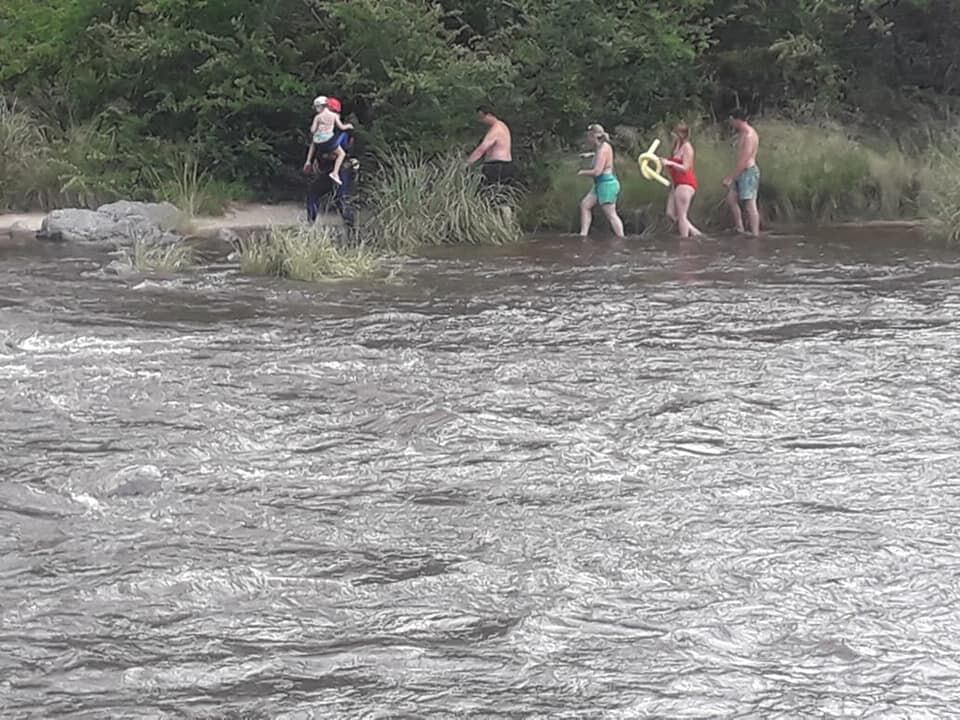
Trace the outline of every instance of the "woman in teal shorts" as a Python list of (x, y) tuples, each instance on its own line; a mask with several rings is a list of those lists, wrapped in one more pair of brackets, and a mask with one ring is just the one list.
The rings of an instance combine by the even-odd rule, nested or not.
[(578, 174), (594, 177), (594, 187), (580, 202), (581, 218), (581, 237), (587, 237), (591, 225), (593, 208), (599, 204), (607, 218), (615, 235), (622, 238), (624, 234), (623, 224), (616, 211), (616, 202), (620, 192), (620, 184), (614, 173), (614, 153), (608, 136), (601, 125), (593, 124), (587, 128), (587, 140), (595, 151), (594, 155), (595, 159), (593, 167), (588, 170), (580, 170)]

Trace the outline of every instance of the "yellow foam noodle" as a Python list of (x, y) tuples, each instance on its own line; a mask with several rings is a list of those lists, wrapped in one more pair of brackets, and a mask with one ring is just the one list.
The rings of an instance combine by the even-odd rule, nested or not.
[(662, 175), (662, 161), (655, 153), (660, 143), (660, 139), (655, 139), (648, 150), (639, 156), (638, 161), (642, 175), (645, 179), (658, 182), (668, 187), (670, 186), (670, 181)]

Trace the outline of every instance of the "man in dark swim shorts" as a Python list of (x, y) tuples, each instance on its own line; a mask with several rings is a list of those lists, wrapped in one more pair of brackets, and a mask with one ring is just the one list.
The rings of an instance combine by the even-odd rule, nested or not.
[(498, 119), (490, 108), (486, 106), (479, 106), (477, 110), (479, 121), (487, 127), (487, 132), (483, 140), (468, 157), (467, 164), (471, 166), (482, 159), (483, 163), (481, 169), (485, 183), (491, 185), (510, 184), (514, 179), (514, 167), (512, 159), (512, 141), (510, 129), (502, 120)]

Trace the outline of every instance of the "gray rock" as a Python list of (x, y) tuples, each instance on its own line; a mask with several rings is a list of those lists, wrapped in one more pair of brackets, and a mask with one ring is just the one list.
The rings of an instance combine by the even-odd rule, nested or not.
[(130, 247), (139, 241), (151, 245), (165, 245), (181, 241), (183, 237), (172, 231), (180, 224), (181, 214), (171, 203), (144, 203), (121, 201), (103, 206), (96, 211), (81, 209), (66, 209), (53, 211), (44, 218), (38, 236), (42, 239), (65, 242), (74, 242), (122, 248)]
[(95, 211), (83, 209), (63, 209), (53, 211), (43, 218), (38, 236), (49, 240), (67, 242), (97, 242), (112, 241), (116, 238), (122, 238), (126, 229), (110, 216)]
[(174, 231), (179, 227), (183, 219), (183, 215), (178, 208), (169, 202), (151, 203), (121, 200), (116, 202), (100, 206), (96, 211), (109, 216), (118, 221), (129, 219), (137, 223), (145, 221), (165, 232)]

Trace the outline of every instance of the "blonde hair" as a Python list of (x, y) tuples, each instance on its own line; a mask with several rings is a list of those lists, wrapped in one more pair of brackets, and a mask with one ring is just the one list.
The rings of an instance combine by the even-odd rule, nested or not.
[(587, 131), (588, 135), (595, 137), (605, 142), (610, 143), (610, 138), (608, 134), (605, 130), (602, 125), (595, 123), (588, 126)]

